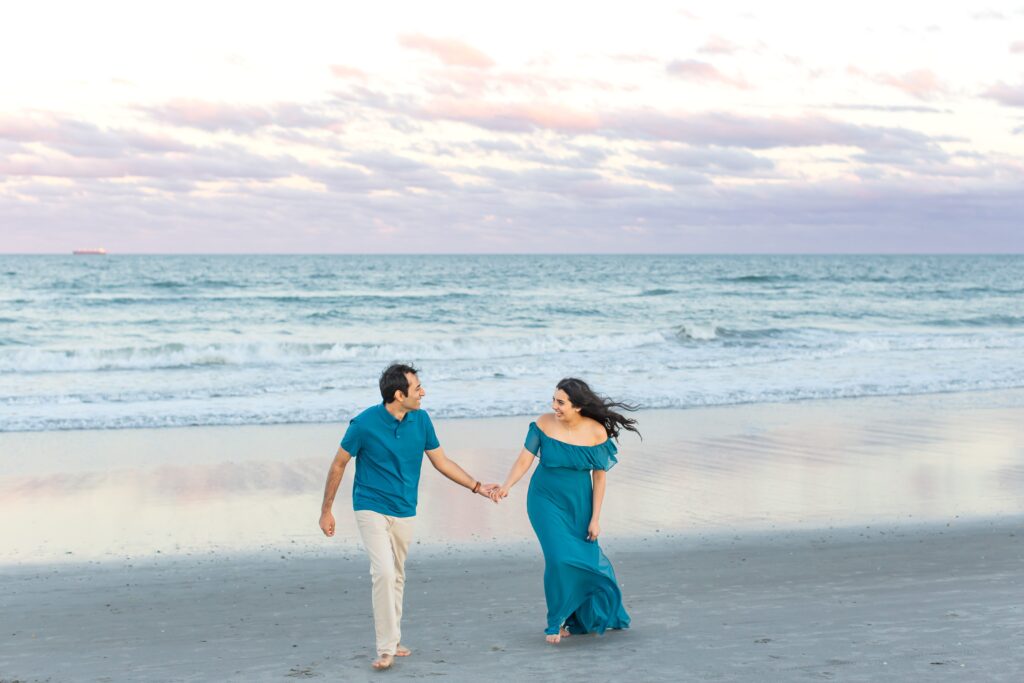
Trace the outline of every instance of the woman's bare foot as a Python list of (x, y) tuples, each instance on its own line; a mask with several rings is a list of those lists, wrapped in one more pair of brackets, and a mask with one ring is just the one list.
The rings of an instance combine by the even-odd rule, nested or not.
[(547, 635), (545, 640), (549, 643), (555, 644), (559, 643), (562, 638), (568, 638), (571, 634), (564, 625), (559, 628), (559, 634), (553, 635)]
[(399, 644), (396, 649), (395, 657), (407, 657), (413, 654), (411, 650)]
[(381, 671), (391, 668), (394, 662), (394, 656), (390, 654), (382, 654), (372, 663), (372, 667), (376, 670)]

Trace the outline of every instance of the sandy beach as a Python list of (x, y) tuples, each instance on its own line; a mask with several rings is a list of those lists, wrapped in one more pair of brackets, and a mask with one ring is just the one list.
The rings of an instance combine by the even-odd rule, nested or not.
[[(1023, 669), (1024, 602), (1020, 598), (1024, 496), (1022, 391), (739, 406), (641, 413), (645, 440), (624, 439), (603, 516), (603, 546), (615, 565), (634, 627), (599, 638), (578, 637), (554, 649), (543, 642), (542, 560), (524, 513), (525, 486), (499, 507), (452, 487), (428, 467), (424, 472), (415, 544), (409, 558), (405, 640), (416, 652), (386, 676), (470, 681), (500, 674), (534, 681), (582, 674), (589, 680), (992, 680), (1018, 681)], [(336, 502), (339, 536), (328, 540), (315, 528), (324, 475), (340, 433), (338, 424), (0, 434), (6, 469), (1, 477), (0, 681), (283, 681), (301, 678), (354, 681), (374, 679), (368, 569), (351, 519), (348, 476)], [(518, 448), (528, 419), (438, 420), (438, 432), (450, 454), (477, 476), (501, 478)]]
[(743, 535), (730, 538), (608, 543), (608, 552), (616, 564), (634, 626), (627, 631), (571, 638), (555, 648), (543, 642), (542, 564), (537, 554), (498, 546), (417, 553), (410, 557), (404, 640), (416, 652), (385, 674), (371, 673), (372, 631), (365, 560), (358, 552), (323, 558), (230, 558), (166, 560), (133, 566), (67, 566), (3, 571), (0, 664), (4, 681), (226, 681), (424, 679), (475, 681), (498, 675), (523, 680), (909, 681), (958, 680), (1017, 681), (1024, 672), (1024, 606), (1020, 598), (1020, 570), (1024, 555), (1024, 537), (1018, 519), (998, 523), (907, 528), (896, 526)]

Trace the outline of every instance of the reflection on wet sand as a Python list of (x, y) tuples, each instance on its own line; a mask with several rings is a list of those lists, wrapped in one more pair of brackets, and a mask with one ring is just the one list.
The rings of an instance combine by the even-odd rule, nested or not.
[[(620, 446), (620, 463), (611, 473), (602, 522), (607, 536), (798, 526), (843, 526), (874, 521), (1008, 515), (1024, 512), (1024, 421), (1019, 420), (1022, 391), (984, 394), (757, 405), (641, 413), (644, 441), (628, 436)], [(5, 472), (0, 478), (0, 515), (4, 520), (0, 554), (7, 562), (116, 558), (164, 553), (243, 552), (282, 548), (307, 551), (356, 542), (350, 499), (352, 471), (348, 472), (337, 499), (338, 538), (327, 541), (316, 527), (323, 480), (342, 428), (335, 425), (278, 426), (12, 434), (0, 434)], [(526, 479), (500, 507), (449, 483), (424, 462), (416, 536), (421, 543), (455, 543), (523, 540), (533, 537), (525, 513)], [(438, 421), (438, 432), (448, 453), (473, 475), (488, 481), (500, 481), (518, 451), (528, 418)]]

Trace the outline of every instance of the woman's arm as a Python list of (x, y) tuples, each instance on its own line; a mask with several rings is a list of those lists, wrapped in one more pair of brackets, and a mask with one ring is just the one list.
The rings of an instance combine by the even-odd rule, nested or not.
[(606, 471), (602, 470), (592, 470), (593, 488), (593, 496), (592, 515), (588, 530), (587, 541), (595, 541), (601, 532), (599, 521), (602, 506), (606, 488)]
[(502, 498), (507, 497), (510, 489), (522, 478), (532, 465), (535, 458), (534, 454), (524, 447), (513, 464), (504, 483), (496, 493), (497, 496)]

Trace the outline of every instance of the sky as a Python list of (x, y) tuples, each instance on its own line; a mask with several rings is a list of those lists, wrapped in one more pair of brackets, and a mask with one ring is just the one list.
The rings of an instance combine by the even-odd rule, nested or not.
[(6, 7), (0, 39), (0, 253), (59, 253), (100, 246), (117, 253), (1024, 253), (1024, 0), (1000, 2), (664, 2), (234, 2), (41, 2)]

